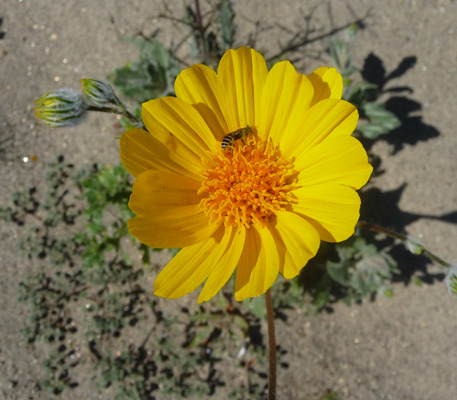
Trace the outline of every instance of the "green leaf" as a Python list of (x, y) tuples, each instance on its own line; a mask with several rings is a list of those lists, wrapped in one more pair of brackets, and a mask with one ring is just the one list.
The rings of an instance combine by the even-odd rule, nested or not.
[(351, 286), (358, 290), (364, 296), (368, 295), (378, 290), (378, 288), (382, 287), (384, 280), (389, 279), (391, 276), (390, 266), (386, 259), (380, 255), (375, 255), (373, 256), (365, 257), (363, 258), (355, 264), (355, 269), (351, 277)]
[(172, 257), (176, 256), (176, 254), (182, 249), (178, 248), (171, 248), (169, 249), (168, 249), (170, 253), (172, 256)]
[(235, 14), (234, 14), (230, 0), (222, 0), (219, 6), (218, 15), (218, 20), (220, 28), (222, 41), (221, 50), (224, 52), (229, 49), (233, 47), (234, 37), (236, 31), (236, 27), (233, 22)]
[(128, 63), (126, 66), (117, 69), (107, 77), (126, 96), (140, 103), (155, 98), (173, 93), (173, 82), (179, 71), (176, 65), (170, 55), (161, 42), (148, 40), (141, 38), (134, 38), (129, 41), (140, 51), (140, 56), (138, 61)]
[(415, 277), (414, 282), (416, 286), (421, 287), (423, 286), (423, 282), (421, 278), (419, 277)]
[(330, 300), (330, 291), (332, 283), (331, 279), (329, 275), (323, 275), (321, 279), (316, 283), (313, 303), (316, 308), (320, 308), (325, 306)]
[(266, 312), (265, 307), (265, 301), (264, 296), (259, 296), (251, 299), (247, 299), (243, 301), (243, 302), (248, 310), (255, 316), (260, 320), (264, 320)]
[(249, 325), (247, 321), (242, 317), (238, 315), (235, 315), (234, 320), (236, 325), (246, 333), (249, 331)]
[(376, 139), (378, 136), (386, 134), (400, 126), (401, 122), (393, 113), (385, 109), (384, 104), (374, 103), (367, 103), (361, 108), (369, 122), (364, 123), (359, 126), (358, 129), (366, 138), (372, 139)]
[(339, 262), (334, 262), (328, 261), (326, 265), (327, 271), (331, 278), (337, 282), (344, 286), (346, 286), (348, 282), (348, 276), (347, 261), (346, 263), (344, 259)]
[(149, 247), (141, 243), (140, 242), (139, 249), (142, 253), (142, 258), (141, 256), (142, 264), (145, 265), (149, 265), (151, 260), (150, 255)]
[(115, 194), (117, 190), (118, 184), (118, 178), (116, 172), (118, 172), (113, 169), (108, 167), (101, 171), (98, 175), (98, 179), (101, 184), (102, 188), (102, 189), (106, 190), (112, 198)]
[(91, 235), (95, 235), (95, 234), (103, 232), (105, 229), (103, 225), (101, 224), (88, 222), (86, 226), (86, 232)]
[(453, 265), (449, 270), (445, 280), (449, 293), (455, 298), (457, 298), (457, 265)]
[(357, 31), (357, 24), (352, 24), (349, 28), (344, 31), (342, 37), (333, 37), (329, 44), (331, 64), (335, 65), (344, 78), (348, 77), (352, 74), (354, 70), (354, 66), (352, 64), (352, 51), (355, 43)]
[(411, 238), (407, 240), (406, 244), (406, 248), (412, 253), (416, 255), (420, 255), (423, 253), (424, 249), (423, 245), (419, 242), (416, 240)]
[(192, 349), (199, 345), (203, 343), (205, 339), (209, 336), (210, 330), (213, 329), (209, 326), (207, 326), (202, 329), (199, 330), (192, 339), (189, 345), (188, 344), (188, 349)]
[[(367, 102), (371, 102), (376, 101), (379, 96), (379, 89), (377, 85), (363, 80), (354, 80), (346, 78), (344, 84), (343, 98), (353, 104), (359, 108), (362, 108)], [(352, 71), (351, 74), (355, 72), (357, 71)]]
[(147, 64), (137, 63), (130, 63), (125, 66), (117, 69), (107, 77), (120, 90), (123, 95), (139, 103), (155, 98), (157, 94), (157, 89), (164, 88), (164, 85), (160, 85), (160, 81), (153, 82), (147, 68)]
[(392, 288), (386, 287), (382, 287), (379, 291), (379, 293), (385, 297), (389, 298), (393, 297), (393, 292)]

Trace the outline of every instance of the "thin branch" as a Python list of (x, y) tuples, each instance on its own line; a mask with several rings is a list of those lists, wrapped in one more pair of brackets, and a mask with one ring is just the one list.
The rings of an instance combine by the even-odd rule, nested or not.
[(452, 264), (444, 260), (433, 253), (426, 248), (418, 240), (402, 234), (396, 232), (383, 227), (368, 223), (363, 221), (359, 221), (357, 225), (361, 228), (384, 234), (400, 241), (414, 254), (419, 255), (423, 255), (443, 266), (449, 268), (453, 266)]

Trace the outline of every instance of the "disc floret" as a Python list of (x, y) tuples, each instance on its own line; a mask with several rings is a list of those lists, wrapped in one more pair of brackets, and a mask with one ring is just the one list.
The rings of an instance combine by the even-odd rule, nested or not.
[(256, 223), (262, 226), (278, 211), (288, 209), (290, 205), (292, 185), (296, 177), (292, 161), (286, 159), (281, 155), (279, 147), (274, 147), (270, 142), (266, 143), (251, 137), (248, 143), (237, 142), (231, 152), (219, 151), (213, 153), (213, 161), (207, 164), (207, 168), (204, 173), (205, 179), (198, 193), (203, 196), (200, 206), (210, 218), (212, 222), (223, 223), (228, 228), (234, 225), (239, 228), (243, 226), (247, 228)]

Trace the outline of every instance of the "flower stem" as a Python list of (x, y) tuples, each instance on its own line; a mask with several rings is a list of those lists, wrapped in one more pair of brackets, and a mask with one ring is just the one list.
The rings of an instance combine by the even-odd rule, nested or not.
[(268, 331), (269, 345), (269, 375), (268, 396), (268, 400), (276, 400), (276, 342), (275, 335), (274, 318), (274, 314), (271, 295), (270, 289), (268, 289), (265, 294), (265, 298), (267, 314)]
[(104, 112), (110, 113), (119, 114), (125, 117), (130, 120), (133, 124), (139, 127), (144, 128), (144, 124), (140, 121), (127, 110), (125, 106), (124, 107), (120, 106), (122, 108), (118, 108), (98, 106), (89, 105), (88, 107), (87, 105), (87, 110), (91, 111)]

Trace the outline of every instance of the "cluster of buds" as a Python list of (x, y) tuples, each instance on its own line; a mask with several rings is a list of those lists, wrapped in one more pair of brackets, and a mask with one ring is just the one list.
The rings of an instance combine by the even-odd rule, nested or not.
[[(72, 89), (61, 89), (47, 93), (42, 97), (35, 101), (35, 116), (43, 123), (51, 127), (65, 127), (79, 124), (84, 118), (89, 110), (93, 110), (115, 112), (123, 112), (116, 106), (122, 106), (110, 85), (105, 80), (91, 79), (81, 79), (82, 93), (77, 92)], [(113, 105), (117, 108), (109, 107), (106, 105)]]

